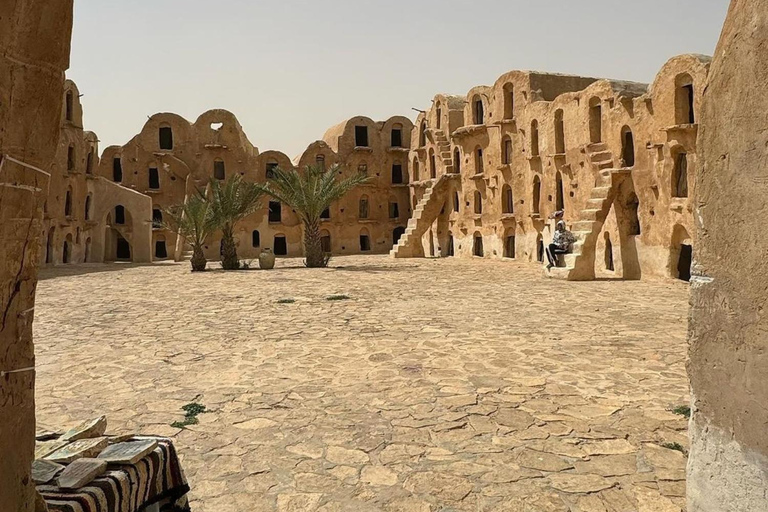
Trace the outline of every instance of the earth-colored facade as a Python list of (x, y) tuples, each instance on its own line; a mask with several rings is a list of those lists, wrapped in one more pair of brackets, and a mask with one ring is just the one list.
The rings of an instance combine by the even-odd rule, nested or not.
[(32, 330), (38, 272), (43, 211), (58, 139), (64, 72), (68, 68), (72, 22), (72, 0), (49, 2), (41, 0), (3, 0), (0, 15), (0, 509), (18, 512), (36, 511), (35, 488), (30, 476), (35, 446), (35, 359)]
[(564, 221), (579, 239), (561, 268), (553, 268), (548, 275), (574, 280), (591, 279), (597, 276), (637, 279), (649, 275), (687, 278), (691, 255), (693, 175), (697, 167), (696, 144), (701, 93), (706, 82), (710, 57), (683, 54), (667, 62), (651, 85), (611, 80), (517, 71), (503, 74), (493, 86), (477, 86), (463, 96), (436, 95), (431, 108), (416, 119), (411, 155), (414, 218), (393, 253), (395, 257), (442, 256), (510, 258), (545, 262), (543, 248), (552, 239), (554, 223), (549, 217), (556, 211), (565, 210)]
[(766, 128), (768, 97), (768, 4), (765, 0), (735, 0), (731, 5), (705, 94), (700, 138), (702, 163), (697, 173), (696, 238), (698, 248), (692, 283), (689, 373), (693, 398), (693, 414), (690, 427), (691, 451), (688, 466), (688, 503), (690, 512), (757, 511), (768, 510), (768, 431), (766, 427), (766, 404), (768, 400), (768, 343), (765, 307), (768, 276), (764, 267), (768, 247), (761, 233), (768, 189), (768, 135)]
[[(155, 260), (171, 259), (180, 260), (188, 256), (187, 249), (177, 236), (162, 226), (163, 211), (172, 206), (182, 204), (189, 195), (205, 189), (210, 179), (225, 179), (236, 172), (251, 182), (265, 183), (272, 168), (304, 167), (318, 164), (329, 168), (338, 163), (341, 177), (357, 173), (368, 174), (369, 181), (329, 208), (322, 226), (323, 243), (327, 251), (336, 254), (385, 253), (391, 249), (394, 237), (404, 230), (409, 214), (408, 203), (407, 166), (412, 124), (406, 117), (394, 117), (378, 123), (361, 116), (350, 119), (328, 130), (322, 140), (315, 141), (295, 160), (278, 151), (261, 152), (248, 139), (236, 117), (226, 110), (212, 110), (202, 114), (193, 124), (176, 114), (160, 113), (151, 117), (138, 135), (125, 145), (108, 147), (103, 154), (97, 171), (100, 176), (151, 198), (153, 219), (151, 251)], [(261, 209), (237, 224), (236, 239), (239, 257), (254, 260), (265, 247), (279, 256), (300, 256), (302, 252), (302, 227), (296, 212), (265, 196)], [(216, 233), (205, 247), (207, 259), (218, 260), (220, 253), (220, 234)]]

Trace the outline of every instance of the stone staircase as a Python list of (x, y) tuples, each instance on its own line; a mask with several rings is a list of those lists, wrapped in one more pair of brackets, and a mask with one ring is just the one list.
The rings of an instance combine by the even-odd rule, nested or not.
[(436, 145), (438, 146), (440, 159), (442, 160), (443, 166), (446, 174), (451, 174), (455, 172), (450, 140), (444, 131), (440, 130), (434, 130), (434, 140)]
[(597, 239), (616, 196), (617, 191), (623, 180), (629, 177), (630, 169), (622, 169), (602, 168), (598, 173), (595, 185), (587, 202), (584, 209), (579, 212), (578, 220), (572, 225), (572, 231), (577, 240), (572, 247), (572, 252), (561, 256), (561, 261), (565, 261), (565, 266), (545, 269), (545, 276), (552, 278), (574, 281), (594, 280), (595, 276), (594, 268)]
[(591, 164), (599, 171), (614, 168), (613, 156), (606, 144), (601, 142), (602, 143), (593, 143), (586, 146), (586, 153)]
[(436, 180), (425, 190), (424, 194), (414, 210), (412, 216), (409, 220), (404, 234), (400, 238), (398, 242), (390, 252), (390, 256), (394, 258), (412, 258), (425, 256), (421, 239), (440, 214), (448, 198), (449, 186), (450, 181), (458, 178), (458, 174), (445, 174)]

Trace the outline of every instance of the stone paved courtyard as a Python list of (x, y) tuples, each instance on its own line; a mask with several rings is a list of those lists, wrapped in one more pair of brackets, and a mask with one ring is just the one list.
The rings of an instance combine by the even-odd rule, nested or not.
[[(452, 511), (536, 512), (678, 512), (684, 509), (685, 455), (660, 445), (676, 442), (687, 448), (687, 421), (670, 409), (688, 403), (686, 352), (687, 285), (674, 282), (608, 282), (573, 283), (545, 280), (536, 266), (509, 261), (398, 260), (375, 256), (334, 258), (331, 269), (305, 270), (299, 260), (280, 260), (275, 271), (190, 274), (187, 264), (80, 266), (43, 270), (38, 290), (35, 330), (38, 362), (37, 407), (40, 424), (63, 427), (106, 413), (112, 433), (153, 433), (174, 436), (193, 489), (191, 499), (194, 512), (323, 511), (447, 512)], [(184, 418), (181, 406), (196, 401), (210, 409), (184, 431), (169, 425)], [(327, 301), (332, 294), (346, 294), (350, 300)]]

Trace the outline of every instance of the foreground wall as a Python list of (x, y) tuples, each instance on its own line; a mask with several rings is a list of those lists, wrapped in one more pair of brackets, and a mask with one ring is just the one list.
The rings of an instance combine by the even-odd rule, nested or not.
[(768, 287), (766, 264), (768, 242), (763, 235), (768, 207), (768, 136), (766, 116), (768, 112), (768, 0), (736, 0), (732, 3), (712, 67), (710, 80), (705, 96), (700, 142), (702, 163), (697, 178), (697, 251), (693, 282), (689, 371), (693, 398), (688, 484), (689, 512), (768, 511), (768, 379), (768, 322), (765, 311)]
[[(44, 205), (49, 183), (48, 171), (54, 159), (58, 141), (64, 79), (64, 70), (68, 67), (72, 20), (72, 0), (2, 0), (0, 20), (0, 372), (29, 369), (35, 365), (32, 326)], [(34, 371), (23, 371), (0, 376), (0, 509), (15, 512), (35, 511), (35, 490), (30, 474), (35, 442)]]

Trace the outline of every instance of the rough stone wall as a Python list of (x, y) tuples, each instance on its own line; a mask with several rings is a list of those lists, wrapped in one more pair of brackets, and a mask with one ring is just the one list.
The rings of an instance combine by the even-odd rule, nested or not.
[[(44, 204), (49, 183), (48, 172), (54, 159), (58, 141), (65, 70), (68, 66), (72, 21), (72, 0), (45, 1), (41, 0), (2, 0), (0, 23), (0, 372), (33, 367), (35, 363), (32, 336), (32, 327)], [(18, 512), (35, 511), (35, 494), (30, 472), (34, 452), (35, 428), (34, 371), (26, 371), (0, 376), (0, 509)]]
[[(377, 123), (365, 117), (355, 117), (329, 129), (322, 140), (314, 142), (295, 160), (278, 151), (261, 152), (250, 143), (234, 114), (223, 110), (213, 110), (202, 114), (194, 124), (174, 114), (163, 113), (152, 116), (139, 134), (122, 147), (112, 146), (104, 150), (97, 173), (102, 177), (114, 181), (116, 160), (122, 170), (120, 184), (134, 191), (151, 197), (153, 210), (161, 210), (184, 202), (187, 195), (205, 187), (209, 180), (222, 171), (225, 178), (237, 172), (248, 180), (260, 183), (266, 182), (268, 168), (274, 164), (286, 169), (296, 164), (300, 167), (321, 162), (327, 167), (340, 163), (342, 177), (364, 171), (371, 177), (370, 183), (360, 187), (330, 208), (330, 218), (322, 224), (323, 236), (329, 236), (333, 254), (357, 254), (362, 252), (360, 236), (369, 235), (371, 253), (384, 253), (391, 250), (395, 228), (404, 229), (409, 215), (407, 175), (408, 153), (413, 123), (402, 116)], [(256, 258), (264, 248), (274, 249), (277, 237), (285, 237), (288, 257), (303, 255), (301, 223), (297, 215), (286, 206), (281, 206), (281, 221), (269, 221), (269, 198), (265, 197), (261, 209), (237, 225), (238, 255), (244, 259)], [(152, 230), (153, 259), (164, 259), (157, 246), (165, 244), (167, 259), (180, 258), (186, 250), (174, 234), (156, 225)], [(212, 260), (219, 259), (220, 235), (216, 233), (208, 242), (205, 255)], [(366, 127), (369, 147), (359, 147), (355, 140), (355, 127)], [(160, 129), (170, 129), (173, 144), (161, 148)], [(401, 165), (405, 183), (392, 183), (393, 165)], [(402, 147), (392, 147), (392, 129), (402, 130)], [(368, 218), (360, 218), (360, 202), (363, 198), (368, 200)], [(159, 188), (150, 187), (150, 169), (157, 169)], [(390, 218), (390, 202), (398, 203), (398, 217)]]
[(761, 235), (768, 197), (768, 132), (765, 125), (768, 108), (768, 2), (764, 0), (733, 0), (717, 50), (705, 96), (699, 145), (702, 164), (698, 169), (696, 207), (696, 257), (694, 267), (688, 372), (691, 380), (693, 403), (688, 481), (689, 512), (757, 511), (768, 510), (768, 430), (766, 426), (766, 405), (768, 401), (768, 322), (765, 317), (768, 276), (765, 267), (768, 244)]
[[(431, 109), (417, 118), (410, 159), (413, 176), (411, 204), (414, 208), (433, 181), (431, 155), (447, 149), (439, 143), (441, 137), (449, 138), (452, 170), (461, 174), (455, 193), (425, 237), (423, 247), (435, 247), (434, 255), (446, 255), (452, 239), (453, 253), (461, 257), (473, 257), (476, 236), (483, 239), (483, 257), (502, 258), (512, 254), (507, 237), (514, 237), (515, 258), (535, 262), (539, 256), (538, 243), (551, 240), (553, 225), (546, 217), (563, 205), (570, 228), (582, 218), (600, 170), (592, 158), (603, 158), (607, 169), (631, 168), (630, 179), (620, 187), (620, 193), (600, 235), (594, 267), (607, 276), (634, 278), (650, 275), (677, 277), (677, 263), (681, 245), (691, 243), (697, 123), (703, 88), (708, 73), (709, 57), (683, 54), (666, 63), (651, 86), (629, 82), (515, 71), (502, 75), (493, 86), (477, 86), (461, 98), (436, 95)], [(678, 154), (686, 154), (688, 197), (673, 197), (673, 176)], [(628, 129), (633, 133), (634, 163), (622, 163), (623, 133)], [(691, 85), (693, 93), (693, 120), (688, 115), (682, 102), (683, 85)], [(606, 233), (614, 249), (614, 271), (608, 271), (604, 262)], [(448, 170), (439, 157), (435, 174), (437, 178)], [(534, 208), (535, 182), (540, 183), (539, 209)], [(507, 208), (507, 188), (511, 189), (513, 208)], [(558, 183), (562, 183), (562, 205), (558, 205)], [(596, 106), (600, 108), (597, 122), (590, 120)], [(478, 193), (483, 208), (476, 208)], [(453, 203), (458, 194), (458, 212)], [(437, 111), (442, 118), (438, 129)], [(482, 120), (477, 115), (482, 104)]]

